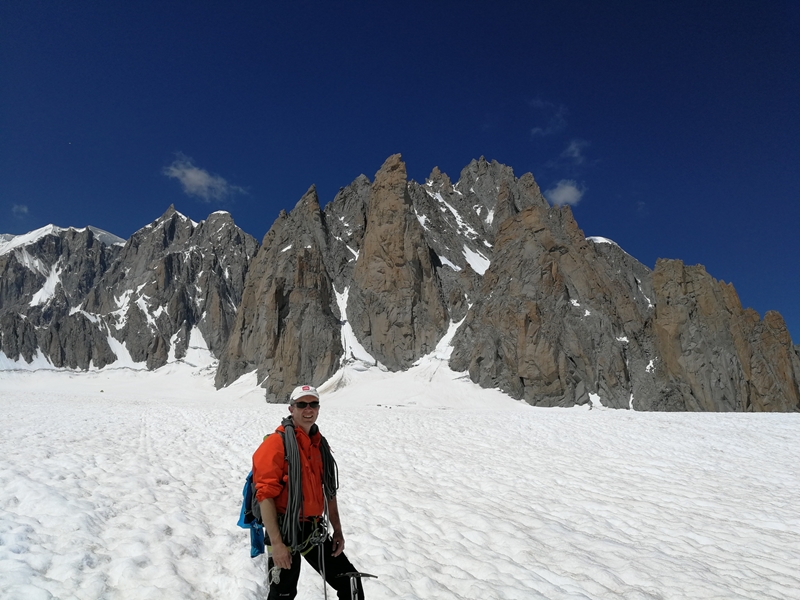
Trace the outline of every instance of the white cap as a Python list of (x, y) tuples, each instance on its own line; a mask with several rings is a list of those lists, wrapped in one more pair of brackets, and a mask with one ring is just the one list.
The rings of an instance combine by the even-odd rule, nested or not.
[(302, 385), (295, 388), (292, 392), (290, 396), (290, 402), (293, 402), (305, 396), (312, 396), (319, 400), (319, 395), (318, 391), (314, 387), (307, 385)]

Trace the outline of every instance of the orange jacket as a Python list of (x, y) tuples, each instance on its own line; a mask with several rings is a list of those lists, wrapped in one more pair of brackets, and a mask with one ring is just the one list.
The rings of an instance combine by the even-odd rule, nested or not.
[[(286, 460), (282, 436), (278, 432), (284, 432), (283, 426), (279, 426), (274, 433), (267, 436), (253, 455), (253, 481), (256, 488), (256, 497), (259, 502), (267, 498), (274, 498), (278, 514), (285, 514), (288, 501), (288, 464)], [(323, 472), (323, 464), (319, 445), (321, 436), (317, 430), (310, 438), (299, 426), (295, 431), (302, 467), (303, 508), (302, 517), (322, 516), (324, 512), (324, 494), (322, 482)]]

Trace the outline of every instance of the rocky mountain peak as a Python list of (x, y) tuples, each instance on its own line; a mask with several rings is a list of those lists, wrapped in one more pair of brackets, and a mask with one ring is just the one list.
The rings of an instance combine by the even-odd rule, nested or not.
[[(121, 360), (126, 364), (139, 363), (155, 368), (170, 360), (184, 358), (192, 338), (205, 349), (217, 354), (225, 344), (239, 302), (248, 265), (258, 246), (255, 240), (236, 227), (228, 214), (214, 214), (198, 225), (171, 207), (161, 217), (138, 231), (121, 247), (118, 237), (94, 228), (60, 230), (57, 240), (48, 240), (49, 234), (38, 238), (34, 244), (46, 244), (53, 259), (46, 263), (50, 268), (46, 277), (39, 273), (34, 283), (40, 290), (27, 301), (31, 307), (12, 314), (0, 307), (0, 319), (6, 318), (7, 327), (2, 339), (6, 356), (16, 359), (20, 354), (27, 360), (38, 351), (55, 366), (78, 368), (99, 367)], [(28, 335), (25, 323), (35, 324), (35, 335)], [(28, 300), (23, 291), (19, 299)]]
[(114, 359), (103, 336), (98, 334), (83, 316), (74, 314), (71, 309), (80, 303), (113, 262), (121, 249), (116, 243), (107, 244), (104, 240), (115, 242), (121, 238), (94, 228), (62, 228), (50, 225), (24, 235), (6, 237), (5, 246), (0, 249), (0, 350), (9, 360), (29, 362), (42, 354), (58, 367), (87, 368), (91, 362), (100, 368)]
[(225, 352), (221, 355), (216, 380), (218, 386), (227, 385), (244, 373), (256, 369), (271, 401), (285, 400), (299, 380), (318, 385), (330, 377), (338, 366), (342, 353), (339, 318), (332, 312), (335, 305), (333, 285), (325, 265), (325, 258), (328, 253), (328, 233), (318, 202), (316, 189), (312, 186), (288, 214), (282, 212), (267, 234), (248, 271), (241, 303)]
[(119, 238), (95, 228), (63, 228), (49, 225), (24, 235), (9, 236), (4, 246), (0, 247), (0, 265), (4, 272), (0, 284), (0, 311), (15, 305), (20, 307), (45, 305), (60, 289), (70, 302), (79, 302), (85, 295), (98, 275), (102, 273), (119, 250), (116, 243)]
[(451, 366), (457, 370), (468, 370), (472, 379), (488, 387), (498, 387), (533, 404), (565, 406), (588, 403), (592, 395), (602, 396), (607, 406), (628, 407), (632, 396), (642, 395), (650, 382), (630, 379), (630, 370), (645, 372), (648, 350), (634, 334), (648, 319), (650, 309), (643, 292), (636, 290), (636, 275), (649, 278), (647, 268), (640, 264), (621, 265), (622, 257), (597, 253), (577, 226), (570, 210), (532, 206), (503, 222), (498, 231), (492, 265), (483, 277), (477, 300), (468, 313), (464, 325), (455, 336)]
[(98, 241), (106, 245), (118, 245), (123, 246), (126, 240), (114, 234), (92, 226), (88, 226), (87, 228), (94, 236)]
[(439, 167), (434, 167), (426, 183), (430, 187), (435, 187), (438, 192), (441, 188), (449, 189), (452, 187), (452, 183), (448, 175), (440, 171)]
[(341, 291), (347, 287), (352, 277), (352, 271), (362, 246), (367, 216), (371, 183), (366, 176), (360, 175), (348, 186), (340, 189), (333, 201), (325, 207), (324, 220), (328, 234), (328, 251), (325, 256), (327, 268), (337, 290)]
[(316, 188), (316, 185), (312, 184), (297, 203), (293, 212), (299, 209), (308, 214), (317, 215), (320, 213), (320, 206)]
[(356, 261), (347, 303), (347, 314), (355, 334), (368, 352), (389, 369), (397, 370), (409, 367), (417, 358), (432, 350), (448, 328), (448, 312), (442, 298), (441, 288), (435, 275), (431, 252), (423, 234), (423, 229), (415, 213), (409, 192), (405, 165), (397, 154), (390, 157), (376, 174), (370, 191), (368, 213), (362, 248)]
[(607, 238), (585, 237), (569, 207), (550, 207), (530, 172), (516, 178), (511, 168), (482, 157), (465, 166), (455, 184), (437, 167), (423, 185), (409, 180), (401, 154), (388, 157), (372, 180), (361, 174), (321, 210), (316, 188), (312, 185), (290, 212), (281, 211), (260, 246), (223, 211), (197, 223), (171, 208), (125, 241), (93, 228), (63, 230), (52, 226), (21, 236), (0, 235), (0, 358), (29, 362), (38, 355), (58, 367), (87, 369), (117, 362), (154, 368), (173, 360), (188, 360), (202, 349), (219, 358), (215, 384), (226, 385), (254, 369), (270, 400), (282, 402), (297, 383), (324, 384), (344, 366), (403, 370), (434, 350), (452, 326), (450, 366), (482, 386), (497, 388), (537, 406), (587, 405), (639, 410), (800, 411), (800, 356), (779, 313), (743, 309), (733, 285), (713, 279), (701, 265), (689, 266), (678, 260), (659, 260), (652, 271)]
[(370, 197), (370, 210), (374, 207), (376, 203), (385, 201), (390, 202), (398, 201), (403, 203), (410, 204), (410, 200), (408, 200), (406, 191), (407, 183), (407, 177), (406, 166), (400, 154), (396, 154), (387, 158), (375, 176), (372, 186), (372, 193)]
[(733, 286), (713, 279), (701, 265), (687, 266), (678, 260), (658, 260), (653, 276), (656, 305), (653, 323), (655, 350), (660, 358), (657, 371), (662, 387), (660, 397), (665, 408), (677, 410), (728, 411), (769, 410), (790, 410), (799, 406), (800, 394), (796, 382), (800, 367), (783, 320), (777, 313), (768, 312), (762, 321), (752, 309), (743, 309)]

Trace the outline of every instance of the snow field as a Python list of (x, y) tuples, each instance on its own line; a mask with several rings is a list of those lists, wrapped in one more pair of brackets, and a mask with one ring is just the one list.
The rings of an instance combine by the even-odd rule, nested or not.
[[(797, 464), (800, 415), (664, 414), (582, 409), (533, 409), (490, 390), (482, 390), (430, 362), (403, 374), (343, 371), (324, 387), (319, 425), (331, 444), (340, 469), (340, 506), (349, 556), (357, 567), (380, 577), (364, 584), (369, 599), (800, 598), (800, 481)], [(247, 532), (236, 527), (243, 483), (253, 450), (287, 412), (284, 405), (267, 405), (248, 379), (215, 393), (207, 373), (172, 366), (153, 373), (103, 371), (78, 375), (52, 372), (0, 374), (0, 597), (4, 599), (73, 598), (216, 598), (265, 598), (263, 559), (250, 559)], [(321, 578), (304, 564), (298, 599), (322, 599)]]
[[(351, 464), (364, 463), (367, 456), (378, 454), (361, 473), (343, 475), (357, 490), (372, 490), (354, 502), (356, 535), (368, 538), (386, 560), (388, 574), (377, 581), (389, 598), (800, 598), (800, 519), (796, 513), (798, 484), (791, 470), (791, 428), (767, 449), (757, 439), (780, 424), (780, 419), (762, 419), (756, 424), (730, 414), (698, 428), (690, 420), (698, 415), (628, 415), (624, 413), (531, 410), (506, 413), (396, 412), (370, 428), (369, 441)], [(392, 449), (379, 442), (383, 437), (396, 441)], [(764, 470), (766, 461), (778, 467)]]

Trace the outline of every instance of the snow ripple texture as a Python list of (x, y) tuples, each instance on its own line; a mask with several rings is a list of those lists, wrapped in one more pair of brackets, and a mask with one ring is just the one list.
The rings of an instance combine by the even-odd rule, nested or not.
[[(591, 410), (538, 409), (505, 403), (489, 410), (380, 403), (381, 388), (372, 384), (372, 405), (323, 404), (319, 424), (332, 446), (340, 468), (340, 503), (349, 556), (358, 567), (380, 577), (364, 583), (368, 599), (706, 599), (800, 598), (800, 482), (797, 465), (800, 415), (662, 414)], [(226, 397), (173, 380), (174, 391), (133, 381), (118, 385), (98, 379), (54, 385), (47, 391), (29, 375), (16, 382), (0, 381), (0, 599), (78, 598), (86, 599), (265, 598), (263, 559), (250, 559), (247, 532), (236, 527), (243, 483), (253, 450), (286, 412), (286, 407), (265, 405), (258, 392)], [(304, 564), (298, 599), (322, 598), (319, 576)], [(347, 387), (332, 396), (345, 398)]]

